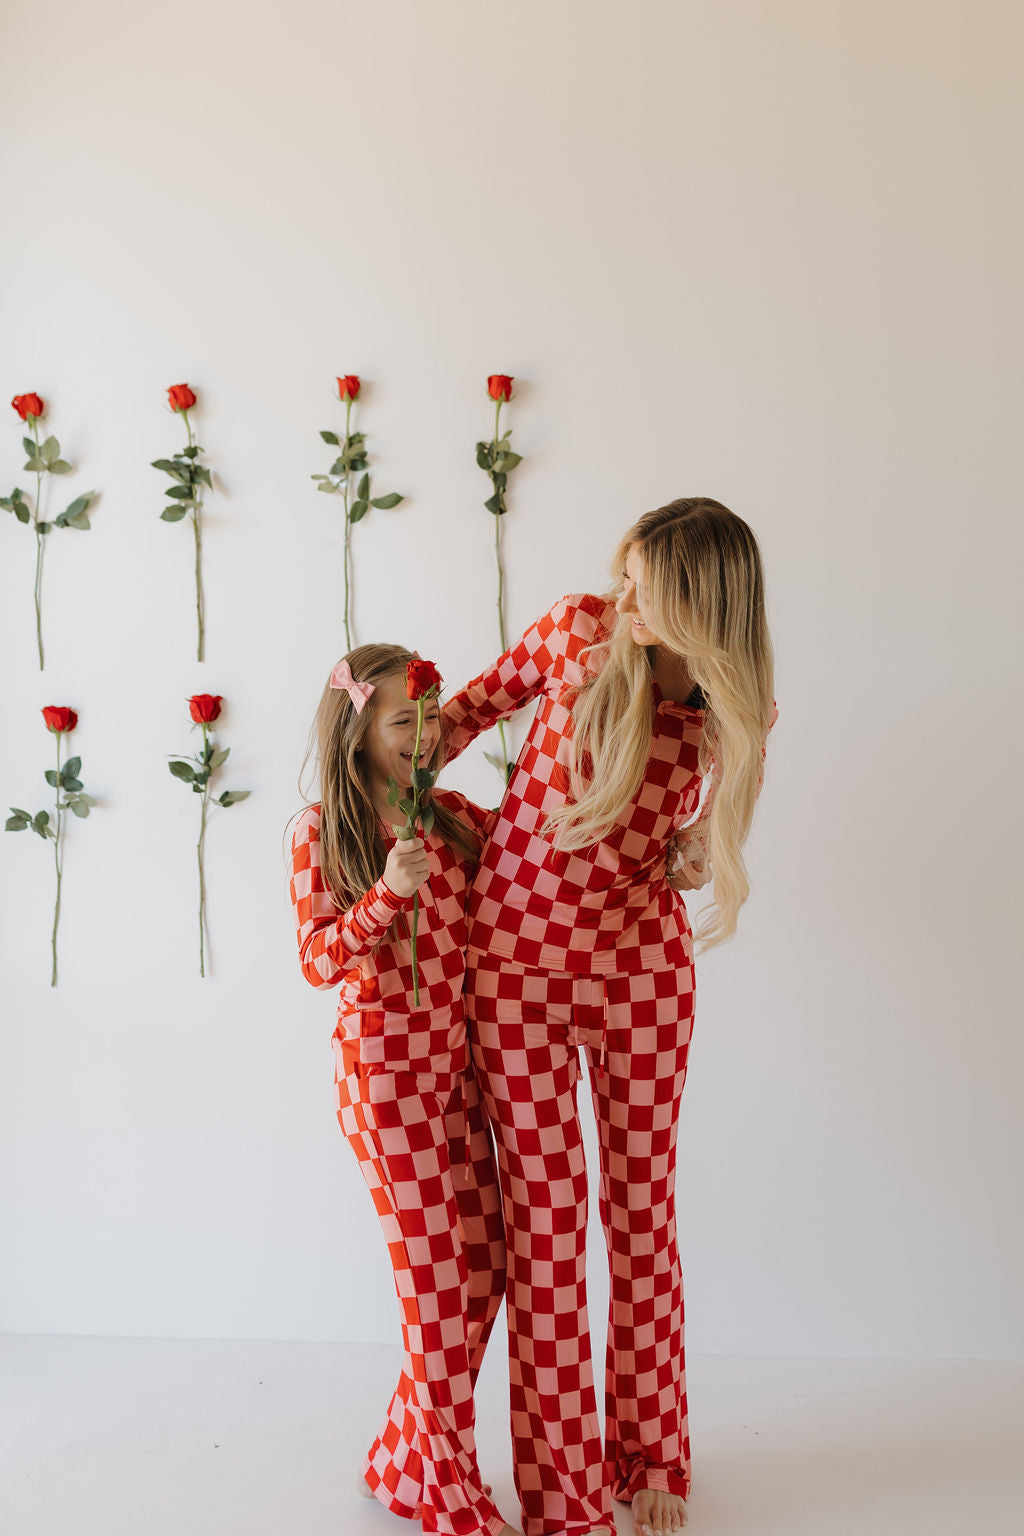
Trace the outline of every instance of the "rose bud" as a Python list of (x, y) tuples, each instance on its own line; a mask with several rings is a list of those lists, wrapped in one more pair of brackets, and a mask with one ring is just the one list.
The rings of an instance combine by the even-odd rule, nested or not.
[(174, 411), (186, 411), (196, 404), (196, 395), (187, 384), (179, 384), (168, 388), (167, 392), (171, 406)]
[(431, 661), (415, 658), (407, 664), (407, 695), (410, 700), (416, 701), (429, 695), (432, 690), (439, 691), (444, 681), (435, 664)]
[(361, 383), (359, 376), (353, 375), (348, 375), (343, 377), (338, 377), (339, 396), (340, 400), (355, 400), (360, 393)]
[(513, 376), (496, 374), (488, 376), (487, 387), (490, 398), (496, 401), (501, 400), (507, 403), (510, 398), (512, 390)]
[(11, 403), (23, 422), (30, 417), (42, 417), (45, 408), (43, 400), (36, 392), (15, 396)]
[(55, 734), (61, 734), (74, 730), (78, 721), (77, 713), (72, 709), (65, 707), (46, 706), (42, 711), (48, 730)]
[(195, 723), (208, 724), (216, 721), (221, 712), (222, 696), (214, 696), (207, 694), (201, 694), (192, 697), (188, 700), (191, 716)]

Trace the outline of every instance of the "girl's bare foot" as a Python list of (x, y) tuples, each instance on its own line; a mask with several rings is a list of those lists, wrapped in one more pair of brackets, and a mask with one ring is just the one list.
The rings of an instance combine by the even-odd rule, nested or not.
[(680, 1496), (658, 1490), (640, 1490), (633, 1497), (631, 1507), (637, 1536), (671, 1536), (687, 1524), (686, 1502)]

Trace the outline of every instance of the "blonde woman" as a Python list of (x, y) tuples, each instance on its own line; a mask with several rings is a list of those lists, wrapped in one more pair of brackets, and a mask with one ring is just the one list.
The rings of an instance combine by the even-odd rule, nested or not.
[[(683, 1347), (683, 1302), (674, 1213), (676, 1132), (693, 1015), (693, 947), (685, 906), (675, 892), (714, 877), (714, 901), (697, 936), (712, 945), (731, 937), (748, 888), (742, 853), (761, 783), (764, 743), (774, 716), (772, 651), (766, 625), (760, 552), (749, 526), (717, 501), (694, 497), (646, 514), (627, 532), (614, 559), (615, 593), (566, 597), (444, 709), (450, 755), (531, 700), (539, 705), (476, 871), (470, 900), (467, 987), (474, 1061), (496, 1140), (508, 1245), (507, 1296), (514, 1456), (526, 1536), (576, 1536), (614, 1529), (611, 1498), (631, 1502), (638, 1533), (669, 1533), (685, 1524), (690, 1471)], [(587, 1054), (600, 1143), (600, 1211), (609, 1250), (611, 1289), (603, 1448), (591, 1364), (584, 1275), (587, 1184), (576, 1098), (580, 1044)]]

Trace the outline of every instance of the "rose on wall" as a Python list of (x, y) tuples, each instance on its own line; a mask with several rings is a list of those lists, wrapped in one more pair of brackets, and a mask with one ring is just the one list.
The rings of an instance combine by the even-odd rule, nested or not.
[[(500, 431), (501, 407), (511, 399), (514, 376), (493, 373), (487, 377), (487, 394), (496, 405), (492, 439), (476, 442), (476, 462), (487, 474), (492, 484), (492, 494), (483, 505), (495, 516), (495, 539), (494, 546), (498, 580), (497, 603), (499, 635), (502, 653), (507, 650), (507, 643), (504, 608), (504, 579), (501, 518), (507, 512), (506, 493), (509, 473), (522, 462), (522, 456), (511, 449), (511, 430)], [(504, 722), (498, 722), (498, 729), (501, 746), (501, 756), (485, 753), (486, 758), (502, 775), (506, 783), (514, 767), (508, 751)]]
[[(419, 828), (426, 837), (434, 827), (434, 809), (426, 798), (436, 779), (436, 773), (418, 767), (426, 702), (439, 695), (444, 680), (434, 663), (417, 657), (407, 662), (406, 679), (406, 696), (417, 704), (417, 728), (412, 758), (411, 791), (409, 796), (402, 796), (400, 787), (392, 777), (387, 782), (389, 804), (396, 807), (406, 815), (406, 823), (396, 834), (397, 840), (410, 840), (416, 837)], [(417, 949), (419, 898), (417, 890), (413, 897), (413, 918), (411, 932), (412, 969), (415, 1005), (420, 1006)]]
[(211, 799), (211, 781), (227, 759), (231, 748), (218, 748), (210, 728), (220, 717), (223, 700), (221, 695), (197, 694), (188, 699), (190, 717), (202, 732), (202, 747), (191, 760), (173, 759), (168, 764), (170, 773), (177, 779), (190, 785), (194, 793), (200, 796), (200, 827), (197, 845), (197, 858), (199, 889), (199, 967), (201, 976), (205, 978), (206, 911), (206, 890), (204, 861), (207, 821), (213, 806), (229, 807), (246, 799), (251, 792), (247, 790), (226, 791)]
[[(351, 431), (351, 410), (361, 392), (362, 384), (359, 375), (337, 376), (338, 397), (346, 406), (345, 429), (343, 438), (331, 430), (321, 430), (320, 435), (324, 442), (341, 449), (328, 474), (313, 474), (310, 478), (316, 482), (318, 491), (342, 496), (345, 524), (343, 557), (344, 571), (344, 603), (343, 618), (346, 640), (346, 649), (351, 650), (353, 645), (350, 617), (352, 578), (353, 574), (351, 530), (364, 517), (370, 508), (392, 509), (406, 499), (397, 492), (371, 498), (369, 462), (364, 433)], [(354, 500), (351, 496), (351, 478), (359, 474)]]
[(194, 441), (189, 412), (197, 403), (197, 396), (188, 384), (177, 384), (166, 389), (171, 411), (180, 415), (185, 424), (187, 436), (187, 446), (171, 457), (151, 461), (153, 466), (168, 475), (174, 483), (165, 491), (170, 503), (161, 513), (161, 519), (172, 524), (188, 516), (193, 528), (195, 551), (194, 561), (197, 629), (197, 659), (203, 662), (205, 643), (205, 611), (202, 575), (202, 506), (204, 487), (212, 488), (212, 478), (209, 468), (197, 462), (203, 450)]
[(21, 421), (27, 425), (30, 435), (22, 437), (22, 445), (27, 455), (24, 469), (37, 475), (34, 505), (17, 486), (8, 497), (0, 497), (0, 506), (13, 513), (19, 522), (32, 527), (36, 541), (36, 558), (34, 592), (37, 646), (40, 670), (45, 667), (42, 625), (42, 589), (43, 559), (47, 537), (55, 527), (86, 531), (90, 528), (88, 509), (97, 492), (88, 492), (77, 497), (52, 521), (43, 517), (44, 485), (46, 476), (60, 476), (72, 472), (72, 465), (62, 458), (58, 439), (50, 434), (40, 443), (39, 423), (45, 412), (45, 403), (38, 393), (32, 392), (13, 397), (11, 404)]
[(31, 829), (43, 840), (52, 842), (55, 862), (56, 892), (51, 940), (51, 986), (57, 986), (57, 941), (61, 904), (65, 826), (65, 813), (70, 810), (77, 818), (85, 818), (96, 804), (96, 800), (84, 792), (80, 777), (81, 758), (76, 756), (61, 760), (63, 738), (75, 729), (78, 723), (78, 714), (67, 706), (45, 706), (42, 712), (47, 729), (56, 737), (57, 750), (56, 769), (45, 770), (46, 783), (56, 791), (53, 821), (47, 809), (34, 814), (12, 806), (10, 815), (5, 824), (5, 830), (14, 832)]

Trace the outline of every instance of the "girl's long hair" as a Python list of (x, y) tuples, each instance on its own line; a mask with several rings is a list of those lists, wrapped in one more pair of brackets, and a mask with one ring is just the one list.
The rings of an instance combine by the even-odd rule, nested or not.
[[(361, 749), (367, 735), (376, 701), (372, 696), (358, 714), (346, 690), (333, 688), (327, 682), (313, 724), (303, 772), (314, 753), (317, 761), (321, 810), (320, 847), (322, 875), (337, 905), (345, 910), (359, 900), (382, 876), (389, 849), (379, 829), (379, 817), (368, 792)], [(346, 657), (355, 680), (377, 686), (392, 673), (403, 671), (413, 656), (407, 649), (393, 645), (373, 644), (356, 647)], [(421, 803), (434, 805), (434, 829), (447, 844), (475, 865), (481, 845), (469, 828), (425, 791)], [(445, 760), (443, 717), (441, 737), (430, 760), (420, 765), (436, 772)]]
[[(698, 767), (711, 776), (710, 813), (700, 818), (700, 836), (707, 846), (714, 878), (714, 903), (704, 912), (696, 933), (705, 949), (731, 937), (750, 886), (741, 850), (750, 828), (762, 775), (763, 749), (773, 712), (773, 652), (766, 622), (762, 563), (757, 541), (747, 524), (719, 502), (706, 498), (684, 498), (642, 516), (625, 535), (614, 557), (615, 597), (621, 593), (626, 555), (635, 547), (643, 563), (645, 619), (667, 649), (682, 656), (706, 700)], [(650, 753), (653, 724), (652, 656), (632, 639), (629, 616), (622, 615), (608, 640), (590, 649), (599, 669), (578, 691), (572, 704), (573, 732), (569, 748), (569, 800), (549, 814), (545, 828), (553, 833), (556, 846), (566, 851), (590, 846), (609, 833), (639, 790)]]

